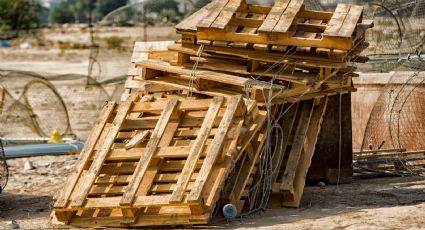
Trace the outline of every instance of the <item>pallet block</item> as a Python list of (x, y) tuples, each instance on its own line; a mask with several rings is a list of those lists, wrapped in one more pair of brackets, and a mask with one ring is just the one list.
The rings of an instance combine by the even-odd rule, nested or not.
[[(75, 226), (94, 227), (144, 226), (207, 223), (210, 218), (219, 194), (236, 158), (245, 151), (244, 141), (252, 139), (265, 121), (264, 111), (259, 112), (255, 102), (244, 102), (240, 96), (226, 98), (216, 97), (205, 99), (190, 98), (168, 95), (159, 96), (132, 94), (126, 101), (118, 105), (112, 101), (105, 107), (81, 155), (76, 168), (70, 176), (64, 189), (56, 199), (54, 206), (54, 217), (59, 222)], [(240, 129), (247, 130), (243, 134)]]

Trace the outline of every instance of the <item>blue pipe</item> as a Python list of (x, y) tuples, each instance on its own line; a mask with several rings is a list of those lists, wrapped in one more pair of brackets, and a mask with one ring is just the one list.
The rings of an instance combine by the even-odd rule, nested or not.
[(85, 144), (78, 141), (76, 142), (68, 143), (46, 144), (40, 144), (26, 145), (14, 146), (4, 147), (4, 150), (6, 159), (24, 157), (40, 156), (49, 155), (64, 155), (69, 154), (73, 152), (80, 152)]

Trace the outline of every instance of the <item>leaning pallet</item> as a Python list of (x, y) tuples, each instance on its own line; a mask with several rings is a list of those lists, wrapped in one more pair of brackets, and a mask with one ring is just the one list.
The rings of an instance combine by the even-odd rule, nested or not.
[[(374, 25), (372, 21), (362, 20), (363, 7), (339, 3), (334, 13), (306, 10), (302, 0), (277, 0), (272, 7), (248, 4), (245, 0), (215, 0), (181, 22), (175, 29), (181, 38), (165, 50), (149, 53), (147, 61), (140, 54), (144, 44), (136, 43), (121, 103), (109, 102), (102, 112), (63, 191), (55, 198), (54, 217), (57, 222), (85, 227), (126, 227), (201, 224), (208, 223), (216, 205), (234, 204), (238, 214), (255, 209), (257, 197), (263, 195), (258, 186), (266, 174), (270, 182), (266, 193), (278, 194), (281, 198), (281, 205), (287, 207), (299, 207), (304, 188), (306, 176), (312, 160), (330, 96), (353, 92), (352, 78), (357, 76), (354, 62), (367, 62), (368, 58), (359, 55), (368, 45), (365, 39), (365, 31)], [(280, 136), (272, 136), (270, 129), (279, 126)], [(263, 165), (266, 160), (272, 172), (264, 171)]]
[[(245, 153), (246, 145), (263, 125), (265, 120), (265, 111), (259, 111), (254, 102), (244, 102), (241, 96), (225, 98), (215, 97), (207, 99), (183, 98), (173, 95), (158, 97), (147, 95), (140, 98), (138, 94), (132, 94), (126, 101), (118, 105), (112, 101), (105, 107), (84, 148), (75, 171), (68, 178), (67, 185), (57, 198), (54, 207), (54, 215), (57, 221), (75, 226), (93, 227), (166, 225), (183, 224), (203, 224), (208, 223), (224, 182), (233, 166), (234, 159), (238, 158), (240, 153)], [(242, 135), (240, 129), (246, 130)]]

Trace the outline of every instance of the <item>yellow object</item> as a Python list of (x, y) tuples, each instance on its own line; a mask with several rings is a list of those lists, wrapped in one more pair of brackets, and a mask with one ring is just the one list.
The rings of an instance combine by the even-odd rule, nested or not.
[(64, 143), (64, 139), (63, 141), (61, 134), (56, 130), (54, 130), (51, 135), (51, 136), (48, 141), (48, 143)]

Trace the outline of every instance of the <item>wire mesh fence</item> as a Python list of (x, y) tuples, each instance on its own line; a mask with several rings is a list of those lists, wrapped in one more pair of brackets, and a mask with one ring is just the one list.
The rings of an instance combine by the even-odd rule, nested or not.
[(2, 139), (0, 137), (0, 194), (5, 187), (8, 181), (8, 168), (5, 156)]

